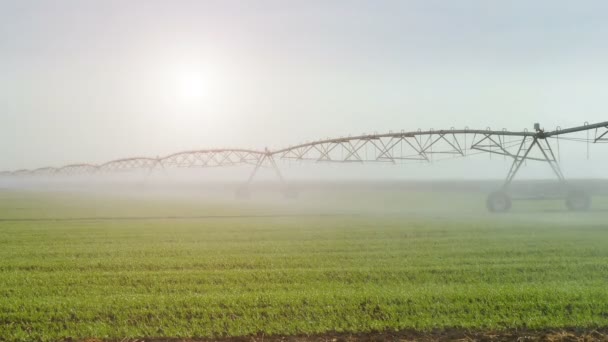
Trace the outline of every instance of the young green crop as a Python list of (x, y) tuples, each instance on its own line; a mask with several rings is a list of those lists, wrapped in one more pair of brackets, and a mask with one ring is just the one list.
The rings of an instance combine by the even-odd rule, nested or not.
[[(538, 219), (536, 213), (516, 212), (510, 216), (490, 216), (478, 209), (478, 216), (412, 208), (414, 194), (391, 195), (390, 205), (375, 213), (364, 200), (335, 209), (321, 202), (298, 210), (285, 206), (222, 205), (205, 202), (124, 200), (78, 196), (8, 193), (0, 199), (0, 215), (10, 221), (0, 221), (0, 341), (50, 341), (67, 338), (187, 337), (322, 333), (327, 331), (358, 332), (409, 329), (428, 330), (438, 328), (520, 328), (596, 327), (608, 325), (608, 233), (601, 212), (574, 215), (554, 211)], [(277, 217), (227, 217), (245, 213), (277, 214)], [(410, 213), (393, 210), (395, 200), (408, 204)], [(458, 205), (475, 207), (477, 198), (465, 197)], [(338, 211), (342, 216), (318, 216)], [(420, 195), (430, 202), (433, 195)]]

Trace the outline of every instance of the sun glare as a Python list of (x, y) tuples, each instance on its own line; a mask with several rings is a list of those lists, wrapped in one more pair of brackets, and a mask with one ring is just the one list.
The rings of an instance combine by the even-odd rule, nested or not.
[[(227, 93), (227, 83), (230, 79), (230, 74), (222, 63), (214, 60), (199, 58), (189, 58), (182, 61), (178, 58), (165, 58), (163, 61), (166, 67), (160, 69), (158, 84), (158, 95), (161, 101), (171, 108), (182, 110), (197, 110), (208, 109), (225, 100)], [(166, 63), (172, 59), (173, 63)]]
[(175, 78), (175, 94), (178, 100), (183, 104), (188, 104), (199, 103), (203, 101), (208, 92), (206, 85), (205, 78), (202, 72), (195, 69), (189, 70), (181, 70), (176, 73)]

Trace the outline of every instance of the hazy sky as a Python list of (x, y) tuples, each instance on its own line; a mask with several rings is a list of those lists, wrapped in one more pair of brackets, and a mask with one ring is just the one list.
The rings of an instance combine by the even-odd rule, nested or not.
[(134, 155), (157, 156), (184, 149), (222, 147), (275, 148), (321, 137), (404, 129), (465, 127), (523, 129), (540, 120), (546, 127), (577, 125), (587, 122), (608, 121), (608, 1), (309, 1), (84, 1), (0, 1), (0, 169), (17, 169), (84, 161), (97, 162)]

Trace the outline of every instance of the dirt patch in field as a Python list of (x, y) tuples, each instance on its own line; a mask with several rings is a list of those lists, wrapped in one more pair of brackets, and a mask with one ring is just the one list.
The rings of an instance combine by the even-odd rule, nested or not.
[[(419, 341), (423, 342), (440, 341), (460, 341), (464, 342), (483, 341), (518, 341), (522, 342), (537, 341), (556, 342), (560, 341), (569, 342), (592, 342), (599, 341), (608, 342), (608, 328), (604, 329), (590, 330), (571, 329), (567, 330), (555, 330), (535, 331), (525, 330), (503, 331), (481, 331), (447, 330), (428, 332), (406, 331), (395, 332), (351, 334), (343, 333), (329, 333), (320, 335), (300, 336), (255, 336), (211, 339), (182, 339), (160, 338), (126, 339), (111, 341), (114, 342), (209, 342), (213, 341), (224, 342), (315, 342), (364, 342), (387, 341)], [(81, 342), (105, 342), (102, 340), (88, 339)]]

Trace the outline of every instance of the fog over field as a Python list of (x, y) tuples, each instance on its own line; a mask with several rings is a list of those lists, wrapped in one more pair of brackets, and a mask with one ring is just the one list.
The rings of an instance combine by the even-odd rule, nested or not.
[[(488, 213), (486, 207), (486, 196), (502, 187), (502, 180), (473, 181), (453, 180), (418, 181), (356, 180), (332, 181), (294, 181), (287, 183), (272, 181), (259, 181), (248, 185), (249, 195), (244, 198), (237, 193), (244, 183), (231, 181), (200, 181), (182, 176), (173, 179), (165, 177), (161, 180), (157, 179), (96, 178), (56, 179), (42, 179), (35, 181), (5, 182), (1, 189), (4, 193), (28, 196), (67, 196), (68, 202), (64, 208), (60, 201), (56, 206), (63, 209), (54, 214), (47, 210), (42, 217), (63, 218), (62, 213), (75, 203), (69, 199), (81, 197), (86, 200), (81, 204), (93, 217), (102, 216), (116, 217), (116, 213), (101, 209), (98, 213), (94, 202), (86, 201), (87, 198), (116, 199), (124, 199), (162, 207), (162, 203), (168, 203), (169, 209), (158, 212), (159, 217), (171, 216), (180, 217), (205, 216), (219, 206), (233, 208), (237, 217), (251, 215), (358, 216), (362, 215), (431, 218), (436, 217), (472, 220), (476, 218), (499, 219), (509, 218), (509, 214), (500, 215)], [(576, 219), (592, 218), (603, 219), (608, 215), (608, 182), (603, 180), (573, 180), (566, 184), (568, 188), (585, 190), (592, 197), (593, 203), (589, 212), (575, 214), (568, 211), (565, 205), (564, 185), (552, 180), (530, 180), (516, 182), (510, 188), (509, 192), (514, 200), (513, 217), (537, 220), (545, 217), (563, 220), (568, 217)], [(121, 211), (119, 217), (139, 217), (150, 213)], [(286, 197), (285, 189), (294, 190), (294, 196)], [(37, 217), (34, 207), (24, 212)], [(179, 211), (179, 203), (185, 203), (187, 210)]]
[[(260, 1), (252, 4), (247, 1), (91, 1), (62, 0), (50, 2), (8, 1), (1, 2), (0, 49), (0, 171), (80, 163), (99, 163), (128, 156), (162, 156), (181, 150), (224, 147), (276, 149), (313, 139), (400, 130), (464, 128), (530, 130), (535, 122), (550, 130), (606, 120), (605, 81), (608, 77), (605, 21), (606, 2), (590, 0), (573, 6), (569, 1), (527, 1), (489, 2), (476, 0), (453, 3), (421, 1)], [(565, 171), (574, 177), (605, 177), (599, 170), (607, 168), (605, 148), (593, 150), (593, 164), (587, 163), (584, 145), (565, 149)], [(414, 178), (503, 177), (484, 168), (455, 163), (402, 175)], [(382, 172), (366, 171), (370, 176), (385, 177)]]
[(0, 0), (0, 342), (71, 342), (350, 341), (608, 341), (608, 86), (608, 1), (523, 0), (204, 0)]

